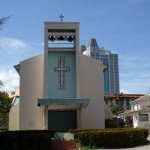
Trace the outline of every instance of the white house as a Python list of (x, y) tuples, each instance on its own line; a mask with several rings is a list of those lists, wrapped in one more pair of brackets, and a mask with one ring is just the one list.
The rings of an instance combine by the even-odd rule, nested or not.
[[(22, 130), (45, 129), (54, 129), (58, 131), (66, 131), (71, 128), (104, 128), (105, 110), (104, 98), (103, 77), (103, 70), (105, 67), (102, 62), (82, 55), (79, 51), (79, 22), (45, 22), (44, 27), (44, 54), (39, 55), (20, 62), (21, 63), (15, 66), (16, 69), (20, 75), (20, 99), (19, 103), (14, 103), (15, 105), (11, 108), (9, 116), (9, 130)], [(108, 110), (106, 115), (108, 118), (111, 114)]]
[(147, 95), (142, 96), (139, 98), (131, 102), (130, 101), (131, 106), (131, 110), (124, 113), (119, 114), (119, 116), (121, 116), (125, 118), (131, 116), (133, 122), (133, 126), (134, 128), (139, 127), (146, 127), (150, 128), (150, 94), (145, 94)]

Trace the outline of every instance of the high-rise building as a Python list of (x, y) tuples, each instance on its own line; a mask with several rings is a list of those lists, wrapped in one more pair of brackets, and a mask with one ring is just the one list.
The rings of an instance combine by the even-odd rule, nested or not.
[(104, 72), (104, 91), (105, 95), (112, 94), (118, 94), (120, 93), (119, 82), (119, 73), (118, 58), (118, 54), (115, 54), (108, 50), (102, 47), (99, 47), (95, 39), (92, 38), (89, 42), (87, 47), (85, 51), (85, 46), (82, 45), (81, 50), (81, 51), (83, 54), (88, 56), (102, 61), (107, 67)]

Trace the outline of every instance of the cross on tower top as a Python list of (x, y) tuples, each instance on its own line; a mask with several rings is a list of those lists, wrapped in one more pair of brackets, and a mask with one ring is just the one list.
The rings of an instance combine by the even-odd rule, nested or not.
[(59, 17), (61, 20), (62, 23), (63, 21), (64, 15), (63, 17), (62, 13)]

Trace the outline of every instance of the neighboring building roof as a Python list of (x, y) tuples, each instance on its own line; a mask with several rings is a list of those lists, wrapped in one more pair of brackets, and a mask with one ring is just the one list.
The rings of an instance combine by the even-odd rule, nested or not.
[[(148, 105), (145, 106), (140, 108), (141, 109), (135, 110), (127, 111), (123, 113), (119, 114), (119, 116), (132, 116), (134, 113), (139, 112), (149, 112), (150, 110), (150, 106)], [(138, 98), (131, 102), (129, 103), (132, 104), (137, 104), (141, 101), (150, 101), (150, 94), (145, 94), (147, 95), (144, 95)]]
[(106, 95), (105, 94), (104, 99), (113, 99), (117, 98), (120, 99), (127, 98), (131, 98), (136, 99), (144, 95), (145, 94), (109, 94), (111, 95)]
[(150, 94), (145, 94), (147, 95), (144, 95), (135, 100), (129, 103), (135, 104), (133, 103), (137, 103), (141, 101), (150, 101)]
[(20, 96), (20, 88), (16, 88), (15, 90), (7, 92), (9, 97), (11, 98), (16, 96)]
[(14, 67), (20, 76), (20, 64), (16, 65)]

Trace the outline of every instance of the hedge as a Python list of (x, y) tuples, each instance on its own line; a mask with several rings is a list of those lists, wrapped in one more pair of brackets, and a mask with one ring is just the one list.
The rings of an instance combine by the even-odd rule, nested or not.
[(105, 128), (117, 128), (117, 121), (112, 119), (105, 119)]
[(51, 148), (50, 141), (54, 136), (55, 131), (53, 130), (31, 130), (29, 131), (12, 131), (0, 132), (0, 150), (30, 150), (28, 149), (37, 150), (49, 150)]
[(144, 144), (147, 142), (147, 138), (149, 134), (149, 129), (133, 128), (114, 128), (112, 129), (82, 129), (70, 130), (71, 133), (74, 133), (75, 138), (79, 140), (81, 143), (81, 145), (86, 146), (102, 148), (127, 148), (136, 146)]

